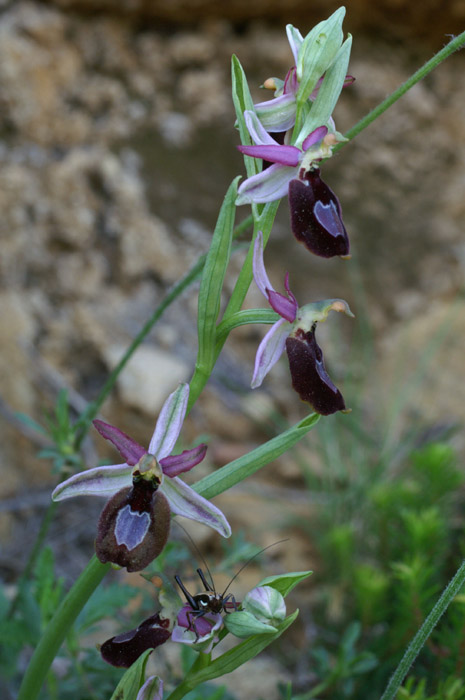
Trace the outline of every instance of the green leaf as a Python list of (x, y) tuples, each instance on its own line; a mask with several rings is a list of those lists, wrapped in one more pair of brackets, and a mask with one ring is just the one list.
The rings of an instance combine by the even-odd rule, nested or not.
[(193, 487), (199, 494), (209, 499), (227, 490), (254, 473), (281, 455), (296, 444), (312, 428), (317, 424), (320, 418), (320, 414), (312, 413), (294, 426), (245, 455), (229, 463), (196, 483)]
[(283, 597), (287, 596), (290, 591), (303, 580), (309, 577), (314, 572), (310, 571), (304, 571), (302, 572), (294, 572), (273, 576), (267, 577), (260, 582), (257, 586), (262, 586), (266, 585), (271, 587), (278, 591)]
[(199, 346), (196, 370), (204, 374), (209, 375), (214, 364), (215, 356), (216, 332), (216, 323), (219, 315), (221, 294), (225, 275), (231, 252), (231, 246), (234, 229), (235, 209), (235, 202), (237, 191), (238, 178), (236, 178), (229, 187), (219, 214), (211, 245), (205, 262), (199, 294), (198, 305), (198, 334)]
[(287, 617), (281, 624), (277, 626), (277, 632), (273, 634), (262, 634), (251, 637), (218, 657), (207, 666), (191, 676), (187, 675), (186, 684), (191, 688), (195, 688), (199, 684), (230, 673), (242, 665), (247, 661), (253, 658), (281, 635), (294, 621), (297, 617), (299, 612), (297, 609), (293, 614)]
[(272, 324), (278, 321), (281, 316), (271, 309), (246, 309), (237, 312), (231, 315), (220, 323), (217, 328), (217, 342), (221, 343), (229, 334), (234, 328), (244, 325), (261, 323), (259, 324)]
[(145, 676), (145, 669), (149, 655), (154, 650), (148, 649), (137, 660), (124, 674), (111, 697), (111, 700), (135, 700), (140, 689), (144, 682)]
[[(250, 145), (252, 142), (245, 122), (244, 115), (244, 110), (250, 110), (254, 111), (254, 106), (244, 71), (237, 57), (233, 54), (232, 59), (232, 96), (237, 118), (237, 122), (241, 139), (242, 145)], [(260, 168), (260, 160), (249, 156), (244, 156), (244, 161), (248, 178), (258, 173)]]

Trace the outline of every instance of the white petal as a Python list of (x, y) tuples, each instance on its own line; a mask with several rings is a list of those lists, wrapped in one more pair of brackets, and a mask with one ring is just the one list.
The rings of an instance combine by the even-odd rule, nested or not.
[(148, 450), (149, 454), (155, 455), (159, 461), (170, 454), (175, 445), (181, 430), (187, 407), (189, 392), (189, 385), (183, 382), (168, 398), (165, 402), (161, 410)]
[(250, 203), (264, 203), (274, 201), (287, 195), (290, 181), (297, 176), (299, 167), (289, 166), (283, 165), (279, 163), (275, 163), (263, 171), (246, 179), (239, 187), (236, 202), (237, 206)]
[(278, 360), (284, 350), (286, 341), (292, 328), (292, 324), (284, 319), (281, 319), (272, 326), (263, 339), (260, 344), (256, 355), (253, 378), (252, 377), (251, 387), (256, 388), (260, 386), (264, 378)]
[(74, 475), (57, 486), (52, 494), (52, 500), (57, 501), (76, 496), (83, 495), (93, 495), (107, 497), (116, 493), (122, 489), (132, 484), (132, 467), (125, 463), (123, 464), (111, 465), (93, 468)]
[(265, 269), (263, 255), (264, 251), (263, 244), (263, 232), (258, 231), (254, 246), (253, 269), (253, 273), (255, 281), (258, 287), (267, 300), (268, 300), (267, 290), (274, 291)]
[(256, 145), (279, 145), (276, 140), (273, 139), (265, 129), (258, 118), (257, 114), (251, 110), (246, 110), (244, 113), (244, 117), (250, 136)]
[(223, 513), (209, 501), (198, 494), (178, 477), (172, 478), (165, 478), (160, 488), (165, 495), (169, 502), (170, 507), (173, 514), (182, 516), (204, 524), (218, 531), (223, 536), (228, 538), (231, 534), (231, 528)]

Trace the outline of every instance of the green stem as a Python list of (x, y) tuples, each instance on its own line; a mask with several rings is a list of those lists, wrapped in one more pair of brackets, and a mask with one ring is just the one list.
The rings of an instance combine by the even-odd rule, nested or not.
[[(454, 52), (462, 48), (465, 43), (465, 32), (454, 38), (440, 51), (428, 61), (401, 85), (389, 96), (364, 117), (345, 134), (345, 138), (349, 141), (354, 138), (364, 129), (382, 114), (410, 89), (438, 66), (443, 61)], [(345, 145), (346, 142), (335, 147), (332, 151), (335, 152)]]
[(464, 560), (453, 578), (445, 589), (436, 604), (411, 642), (388, 684), (380, 700), (393, 700), (407, 673), (425, 643), (440, 619), (454, 598), (465, 584), (465, 560)]
[[(87, 408), (80, 418), (77, 424), (75, 450), (79, 449), (92, 421), (98, 413), (102, 405), (114, 386), (120, 374), (134, 353), (169, 306), (201, 275), (207, 255), (200, 256), (196, 263), (186, 275), (174, 286), (144, 325), (108, 378), (98, 396)], [(252, 223), (253, 219), (251, 214), (235, 228), (233, 239), (237, 239)]]
[(44, 633), (33, 655), (22, 682), (17, 700), (36, 700), (52, 663), (77, 616), (111, 567), (109, 564), (102, 565), (95, 554), (60, 605)]

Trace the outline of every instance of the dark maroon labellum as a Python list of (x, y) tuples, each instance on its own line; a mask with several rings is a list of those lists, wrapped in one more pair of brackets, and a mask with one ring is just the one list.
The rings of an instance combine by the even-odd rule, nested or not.
[(294, 335), (287, 338), (286, 343), (286, 349), (288, 357), (293, 387), (299, 395), (302, 400), (308, 402), (318, 414), (328, 415), (345, 409), (345, 402), (340, 392), (330, 379), (325, 368), (322, 352), (316, 341), (314, 330), (306, 332), (298, 328)]
[(138, 659), (140, 655), (148, 649), (157, 647), (165, 643), (172, 636), (169, 630), (170, 620), (161, 618), (157, 612), (152, 616), (141, 623), (139, 627), (130, 631), (111, 638), (103, 643), (100, 649), (101, 655), (105, 661), (114, 666), (128, 668)]
[(98, 524), (98, 531), (95, 545), (97, 556), (102, 563), (110, 562), (126, 568), (128, 572), (140, 571), (150, 564), (161, 552), (165, 546), (169, 534), (170, 520), (170, 508), (166, 497), (149, 481), (142, 479), (133, 482), (133, 486), (122, 489), (110, 499), (101, 513)]
[(320, 178), (320, 169), (306, 172), (300, 179), (292, 179), (289, 185), (289, 201), (291, 220), (291, 228), (297, 240), (302, 243), (313, 253), (322, 257), (349, 256), (349, 239), (342, 220), (342, 213), (340, 204), (335, 194)]

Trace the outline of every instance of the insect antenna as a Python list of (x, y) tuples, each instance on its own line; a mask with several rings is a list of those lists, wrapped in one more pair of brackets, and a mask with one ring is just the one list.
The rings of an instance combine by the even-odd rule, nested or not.
[(284, 542), (288, 541), (289, 538), (285, 538), (269, 545), (260, 550), (254, 555), (247, 560), (234, 575), (221, 595), (222, 599), (223, 598), (233, 582), (246, 567), (256, 558), (265, 551), (274, 546)]
[(213, 579), (211, 572), (205, 559), (195, 542), (189, 533), (183, 525), (179, 522), (175, 520), (175, 524), (182, 529), (187, 537), (190, 541), (196, 553), (203, 564), (210, 580), (210, 585), (206, 585), (205, 577), (201, 569), (197, 569), (197, 572), (202, 581), (203, 585), (205, 586), (206, 590), (210, 589), (212, 592), (216, 593), (215, 585)]

